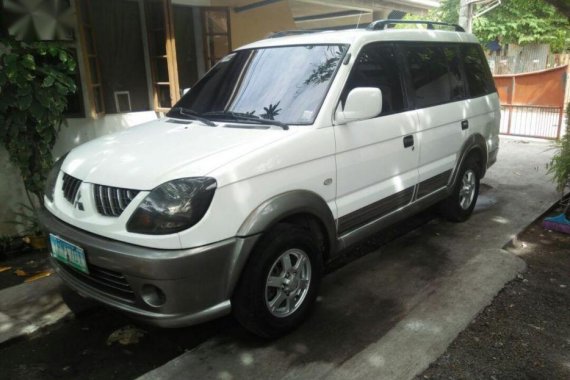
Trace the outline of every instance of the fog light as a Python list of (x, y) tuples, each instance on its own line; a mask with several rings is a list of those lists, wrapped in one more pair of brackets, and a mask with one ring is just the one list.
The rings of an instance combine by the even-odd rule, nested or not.
[(144, 302), (149, 305), (153, 307), (158, 307), (163, 306), (166, 300), (166, 297), (162, 290), (155, 286), (148, 284), (144, 284), (141, 291), (141, 296)]

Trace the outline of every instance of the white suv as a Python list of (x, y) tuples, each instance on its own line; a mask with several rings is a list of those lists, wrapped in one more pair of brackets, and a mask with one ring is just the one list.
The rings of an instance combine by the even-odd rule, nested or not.
[(59, 160), (48, 180), (42, 222), (50, 233), (52, 262), (61, 278), (77, 292), (152, 323), (165, 327), (195, 324), (232, 312), (248, 330), (266, 337), (278, 336), (300, 324), (314, 303), (325, 263), (342, 249), (425, 207), (438, 203), (448, 219), (461, 222), (469, 217), (477, 199), (480, 180), (497, 157), (500, 110), (497, 94), (484, 54), (475, 37), (457, 27), (454, 31), (435, 30), (429, 21), (427, 29), (410, 30), (385, 27), (395, 21), (378, 21), (365, 30), (282, 34), (242, 47), (221, 60), (161, 119), (86, 143)]

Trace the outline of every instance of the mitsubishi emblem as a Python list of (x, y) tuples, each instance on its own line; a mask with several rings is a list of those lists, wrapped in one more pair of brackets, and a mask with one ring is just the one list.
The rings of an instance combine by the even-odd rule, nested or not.
[(84, 206), (82, 202), (81, 201), (81, 190), (79, 190), (77, 194), (76, 199), (74, 204), (74, 208), (75, 208), (81, 211), (84, 211)]

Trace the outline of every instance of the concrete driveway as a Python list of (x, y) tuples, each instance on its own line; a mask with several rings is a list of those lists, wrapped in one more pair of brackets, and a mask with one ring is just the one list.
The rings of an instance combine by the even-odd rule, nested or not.
[(318, 306), (309, 321), (289, 336), (270, 342), (251, 337), (238, 328), (222, 332), (214, 338), (142, 377), (146, 379), (220, 379), (265, 378), (277, 379), (352, 378), (409, 379), (421, 372), (440, 355), (457, 335), (492, 299), (503, 286), (526, 266), (521, 259), (500, 249), (515, 235), (552, 205), (558, 197), (546, 172), (546, 165), (553, 153), (548, 142), (503, 138), (498, 163), (491, 168), (482, 183), (481, 192), (475, 213), (470, 220), (462, 224), (452, 224), (425, 214), (407, 221), (408, 225), (420, 227), (382, 246), (383, 233), (351, 250), (351, 256), (360, 256), (326, 276), (321, 289)]

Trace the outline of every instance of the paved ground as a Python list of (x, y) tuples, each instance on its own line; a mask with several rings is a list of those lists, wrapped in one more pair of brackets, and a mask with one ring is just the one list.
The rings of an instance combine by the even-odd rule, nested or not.
[[(527, 271), (506, 285), (488, 307), (478, 315), (429, 369), (416, 377), (416, 380), (463, 380), (515, 379), (520, 380), (547, 379), (570, 379), (570, 272), (570, 235), (544, 229), (542, 225), (543, 216), (519, 235), (515, 244), (509, 244), (506, 248), (525, 260)], [(549, 217), (562, 212), (562, 208), (546, 213)]]
[(63, 301), (60, 295), (60, 281), (57, 277), (53, 276), (30, 283), (25, 283), (1, 290), (0, 293), (0, 344), (14, 338), (33, 333), (40, 329), (53, 324), (70, 314), (70, 311)]
[[(30, 251), (19, 252), (11, 254), (7, 257), (2, 257), (0, 254), (0, 290), (18, 285), (30, 280), (31, 277), (36, 276), (47, 271), (52, 271), (48, 261), (48, 255), (46, 251)], [(21, 274), (18, 277), (17, 273)]]
[[(198, 346), (185, 346), (189, 351), (143, 377), (147, 379), (168, 378), (316, 378), (320, 377), (404, 379), (411, 378), (422, 371), (443, 352), (452, 340), (515, 274), (524, 268), (524, 263), (514, 255), (500, 250), (503, 245), (549, 207), (558, 197), (545, 173), (545, 166), (553, 152), (548, 150), (548, 143), (532, 141), (528, 142), (503, 138), (498, 162), (490, 171), (484, 182), (475, 214), (468, 222), (461, 224), (443, 222), (427, 212), (404, 223), (417, 229), (387, 243), (387, 233), (379, 234), (350, 251), (324, 280), (318, 307), (309, 321), (293, 334), (272, 343), (251, 337), (234, 323), (222, 322), (180, 330), (181, 334), (202, 334), (195, 344), (203, 343)], [(118, 364), (114, 371), (118, 378), (129, 378), (137, 372), (128, 372)], [(137, 359), (143, 360), (144, 355), (131, 352), (130, 363), (136, 366)], [(171, 333), (154, 330), (149, 335), (161, 338)], [(9, 358), (8, 350), (0, 350), (0, 365), (5, 366), (1, 357)], [(17, 349), (23, 354), (28, 349), (23, 342)]]

